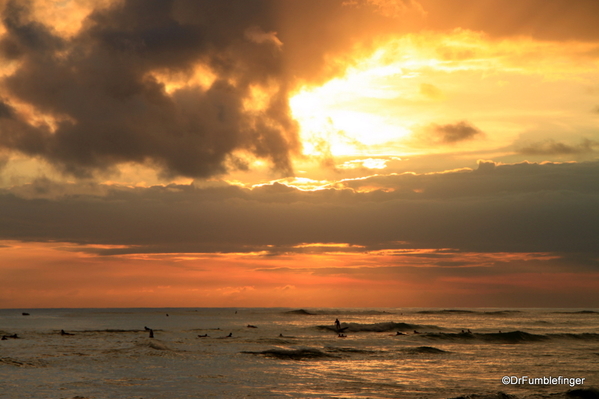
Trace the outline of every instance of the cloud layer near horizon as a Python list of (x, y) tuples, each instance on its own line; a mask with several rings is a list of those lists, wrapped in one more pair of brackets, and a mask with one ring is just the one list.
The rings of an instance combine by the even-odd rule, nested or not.
[(335, 188), (313, 191), (303, 191), (277, 183), (250, 189), (233, 186), (202, 188), (191, 185), (176, 185), (136, 188), (91, 185), (84, 187), (41, 181), (3, 191), (0, 200), (3, 211), (0, 239), (31, 241), (55, 241), (82, 244), (118, 245), (123, 247), (96, 251), (105, 254), (148, 252), (156, 253), (181, 252), (298, 252), (297, 245), (309, 243), (346, 243), (350, 252), (403, 248), (450, 248), (461, 251), (506, 252), (564, 252), (597, 254), (599, 231), (599, 184), (596, 177), (599, 173), (599, 163), (533, 164), (496, 165), (492, 162), (481, 162), (477, 170), (461, 170), (443, 173), (390, 175), (342, 181)]

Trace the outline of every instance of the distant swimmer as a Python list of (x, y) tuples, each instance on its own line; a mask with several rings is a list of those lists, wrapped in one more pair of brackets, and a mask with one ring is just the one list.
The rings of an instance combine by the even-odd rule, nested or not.
[(209, 337), (208, 334), (204, 334), (203, 335), (199, 335), (197, 336), (201, 338), (205, 337)]
[(282, 338), (289, 338), (287, 339), (291, 338), (292, 339), (297, 337), (293, 336), (286, 335), (288, 336), (286, 336), (281, 333), (280, 335), (279, 333), (279, 337)]
[(167, 312), (166, 317), (169, 317), (169, 314)]
[(398, 331), (396, 334), (396, 336), (403, 335), (407, 335), (405, 333)]
[(348, 336), (342, 333), (339, 333), (338, 336), (340, 338), (345, 338)]
[(232, 336), (232, 332), (230, 333), (226, 336), (215, 337), (218, 339), (222, 339), (231, 338), (234, 336)]
[(256, 326), (248, 324), (247, 327), (248, 328), (259, 328)]
[(71, 336), (74, 335), (74, 334), (66, 332), (64, 331), (66, 330), (61, 330), (61, 333), (59, 333), (63, 336), (67, 335)]

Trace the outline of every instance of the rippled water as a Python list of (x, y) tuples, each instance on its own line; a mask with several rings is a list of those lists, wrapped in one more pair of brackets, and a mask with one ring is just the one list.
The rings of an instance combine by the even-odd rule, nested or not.
[[(594, 309), (468, 309), (451, 310), (433, 309), (285, 309), (262, 308), (258, 309), (68, 309), (0, 310), (0, 335), (19, 336), (0, 341), (0, 398), (242, 398), (246, 397), (351, 398), (499, 398), (501, 392), (520, 398), (599, 398), (599, 321), (599, 312)], [(501, 378), (507, 376), (586, 378), (582, 385), (503, 385)], [(339, 338), (333, 323), (338, 317), (347, 337)], [(144, 328), (154, 329), (154, 339)], [(73, 335), (60, 335), (61, 329)]]

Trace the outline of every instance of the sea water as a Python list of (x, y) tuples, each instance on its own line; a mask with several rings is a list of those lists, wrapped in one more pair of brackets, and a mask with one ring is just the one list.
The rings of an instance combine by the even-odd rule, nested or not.
[[(599, 310), (593, 309), (375, 309), (180, 308), (176, 309), (40, 309), (0, 310), (0, 335), (7, 336), (0, 344), (0, 398), (144, 398), (477, 398), (599, 398)], [(336, 318), (341, 324), (341, 338), (335, 324)]]

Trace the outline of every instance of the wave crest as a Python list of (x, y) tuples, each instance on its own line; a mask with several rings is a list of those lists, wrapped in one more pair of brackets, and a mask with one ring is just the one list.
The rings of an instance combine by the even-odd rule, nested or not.
[(255, 351), (242, 351), (241, 353), (251, 354), (256, 355), (261, 355), (267, 357), (271, 357), (281, 359), (301, 360), (306, 359), (336, 358), (337, 357), (326, 353), (314, 348), (285, 349), (281, 348), (274, 348), (268, 350), (253, 352)]
[[(434, 330), (443, 330), (440, 327), (431, 325), (420, 325), (404, 323), (386, 322), (369, 324), (353, 323), (341, 323), (343, 332), (379, 332), (402, 331), (408, 331), (421, 329)], [(320, 325), (316, 328), (336, 332), (339, 330), (333, 325)]]

